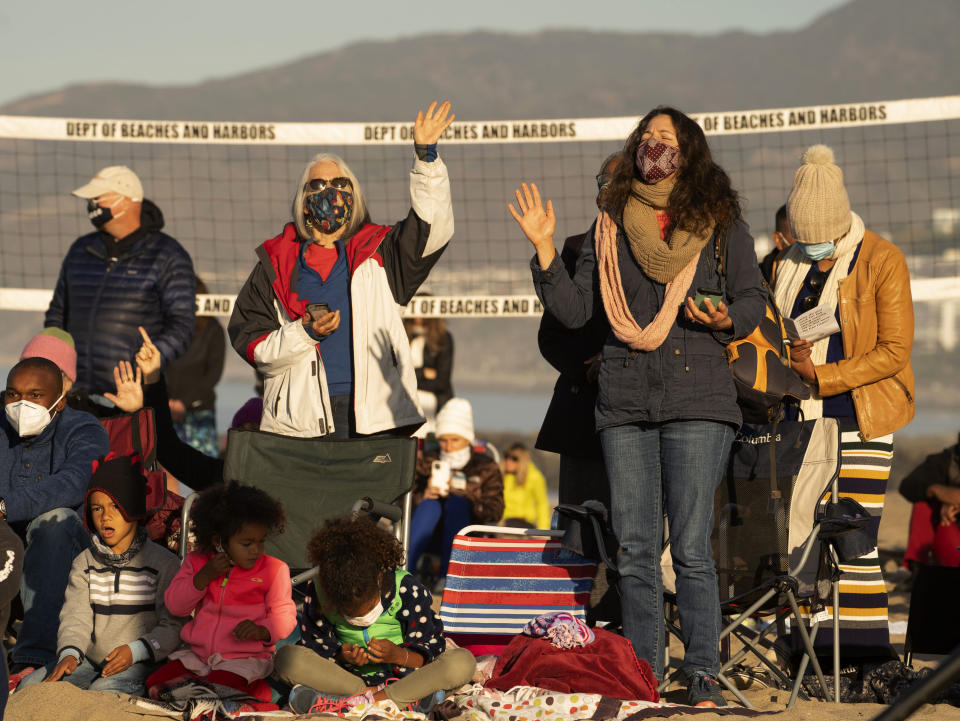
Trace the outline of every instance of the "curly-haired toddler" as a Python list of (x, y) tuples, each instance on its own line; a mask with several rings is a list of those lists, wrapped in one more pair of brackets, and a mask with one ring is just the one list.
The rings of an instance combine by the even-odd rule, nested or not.
[[(308, 598), (304, 608), (301, 634), (303, 646), (283, 646), (276, 655), (276, 675), (294, 686), (290, 700), (292, 710), (301, 714), (315, 707), (322, 710), (328, 702), (350, 705), (389, 698), (400, 706), (420, 702), (422, 711), (443, 693), (471, 681), (476, 662), (471, 652), (458, 648), (447, 651), (441, 622), (431, 610), (432, 593), (403, 568), (403, 549), (395, 537), (366, 518), (343, 518), (329, 520), (312, 538), (308, 546), (309, 561), (317, 565), (316, 598)], [(388, 679), (399, 680), (384, 687)]]
[(264, 553), (264, 544), (269, 534), (282, 532), (285, 518), (281, 504), (260, 489), (232, 482), (214, 486), (202, 492), (194, 505), (192, 516), (198, 550), (189, 554), (165, 594), (166, 607), (179, 616), (195, 615), (183, 628), (180, 636), (188, 647), (170, 654), (171, 661), (148, 678), (146, 684), (153, 698), (162, 689), (183, 681), (198, 679), (243, 691), (265, 703), (258, 709), (277, 708), (270, 703), (272, 693), (264, 679), (273, 669), (273, 652), (278, 641), (287, 637), (296, 626), (296, 608), (291, 596), (290, 570), (286, 563)]

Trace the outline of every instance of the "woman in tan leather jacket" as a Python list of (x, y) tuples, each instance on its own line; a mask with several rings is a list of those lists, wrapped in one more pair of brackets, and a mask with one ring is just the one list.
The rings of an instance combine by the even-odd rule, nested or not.
[[(903, 253), (890, 242), (865, 228), (862, 219), (851, 211), (841, 169), (834, 162), (833, 151), (820, 144), (805, 151), (788, 202), (788, 220), (796, 242), (775, 267), (774, 294), (781, 311), (793, 318), (818, 306), (832, 312), (840, 330), (816, 342), (796, 341), (792, 344), (792, 367), (812, 385), (812, 399), (800, 403), (804, 418), (836, 417), (841, 431), (841, 465), (838, 495), (855, 499), (868, 510), (875, 543), (893, 456), (892, 433), (907, 424), (915, 413), (913, 372), (910, 363), (914, 321), (909, 275)], [(890, 658), (886, 591), (875, 549), (840, 568), (840, 643), (845, 662)], [(826, 628), (817, 635), (818, 647), (832, 645), (832, 633)]]

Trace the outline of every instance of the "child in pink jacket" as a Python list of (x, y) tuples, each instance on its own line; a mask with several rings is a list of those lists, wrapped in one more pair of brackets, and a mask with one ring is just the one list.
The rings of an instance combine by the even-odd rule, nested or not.
[(198, 550), (189, 554), (166, 591), (165, 600), (168, 610), (178, 616), (196, 615), (181, 630), (181, 638), (188, 646), (170, 654), (171, 661), (147, 678), (146, 684), (152, 698), (156, 698), (162, 690), (186, 681), (201, 680), (237, 689), (265, 702), (253, 705), (256, 710), (275, 710), (268, 685), (263, 679), (271, 673), (276, 642), (287, 637), (296, 626), (296, 609), (292, 598), (289, 566), (264, 552), (264, 542), (271, 533), (282, 532), (285, 518), (281, 504), (260, 489), (231, 482), (214, 486), (203, 492), (194, 504), (192, 514)]

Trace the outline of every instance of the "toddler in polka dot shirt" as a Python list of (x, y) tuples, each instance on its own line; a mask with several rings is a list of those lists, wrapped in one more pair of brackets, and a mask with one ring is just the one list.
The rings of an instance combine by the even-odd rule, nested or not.
[(458, 648), (447, 651), (441, 622), (433, 612), (431, 592), (404, 568), (403, 548), (393, 535), (366, 518), (343, 517), (330, 520), (314, 534), (308, 545), (309, 560), (319, 568), (314, 593), (306, 599), (301, 624), (301, 645), (281, 647), (277, 654), (274, 674), (295, 687), (291, 695), (291, 709), (300, 714), (333, 702), (340, 707), (389, 699), (402, 708), (410, 704), (431, 705), (444, 693), (471, 681), (476, 662), (470, 651)]

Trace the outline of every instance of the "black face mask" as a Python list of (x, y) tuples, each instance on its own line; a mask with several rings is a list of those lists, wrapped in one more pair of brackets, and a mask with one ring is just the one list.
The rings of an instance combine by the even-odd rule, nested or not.
[(88, 217), (95, 228), (99, 230), (103, 228), (108, 223), (113, 219), (112, 209), (108, 207), (99, 207), (95, 199), (90, 199), (87, 206), (88, 212)]

